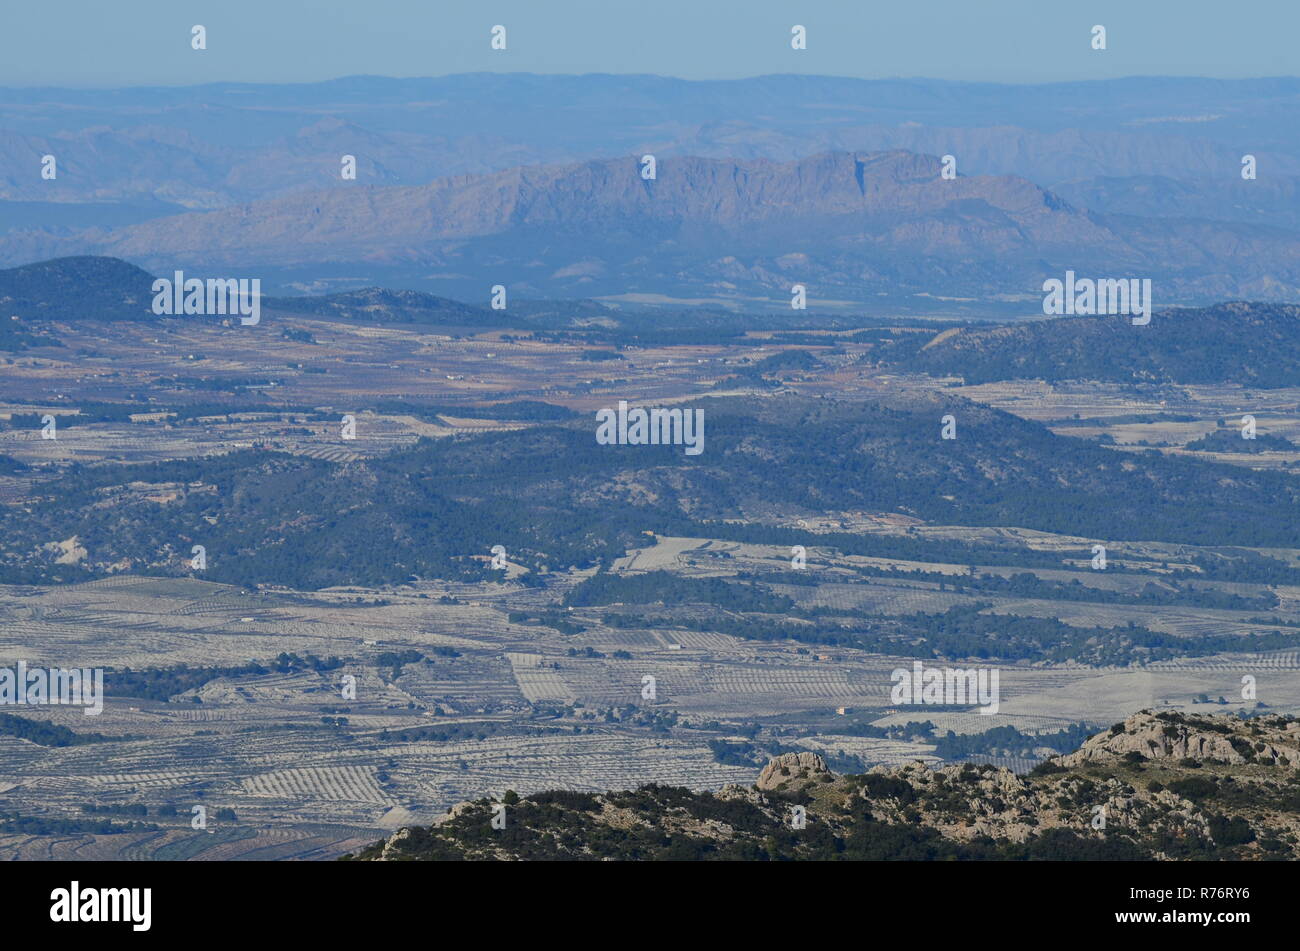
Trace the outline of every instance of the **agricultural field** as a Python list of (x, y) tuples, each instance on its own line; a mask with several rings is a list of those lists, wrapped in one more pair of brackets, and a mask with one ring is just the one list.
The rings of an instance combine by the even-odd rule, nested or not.
[[(841, 770), (967, 759), (1028, 770), (1073, 737), (1144, 710), (1300, 713), (1300, 549), (1275, 543), (1222, 546), (1132, 532), (1116, 538), (1025, 524), (950, 520), (905, 499), (887, 506), (828, 491), (839, 475), (801, 495), (789, 480), (725, 490), (722, 475), (690, 485), (677, 461), (565, 479), (562, 470), (510, 482), (510, 466), (529, 470), (531, 438), (566, 439), (598, 410), (630, 397), (642, 404), (705, 406), (726, 458), (752, 450), (725, 414), (755, 406), (784, 453), (783, 406), (816, 421), (823, 403), (848, 418), (920, 408), (890, 440), (933, 422), (950, 399), (975, 426), (1047, 425), (1023, 439), (1100, 448), (1118, 461), (1149, 451), (1289, 476), (1300, 454), (1187, 449), (1253, 413), (1260, 433), (1300, 440), (1300, 391), (1017, 381), (966, 386), (878, 363), (872, 341), (839, 331), (809, 331), (792, 344), (770, 330), (676, 346), (490, 329), (378, 325), (273, 313), (257, 328), (188, 324), (68, 324), (54, 328), (64, 347), (35, 347), (5, 358), (0, 390), (0, 500), (14, 528), (0, 600), (0, 666), (103, 668), (106, 696), (97, 717), (67, 706), (16, 707), (0, 734), (0, 858), (335, 858), (403, 825), (428, 823), (462, 800), (556, 788), (597, 792), (656, 783), (706, 789), (751, 781), (771, 754), (811, 750)], [(402, 572), (385, 569), (392, 540), (363, 521), (330, 583), (295, 584), (296, 574), (229, 575), (228, 559), (259, 558), (276, 539), (244, 540), (238, 556), (214, 548), (209, 572), (191, 569), (186, 536), (152, 552), (112, 547), (153, 541), (150, 520), (189, 511), (200, 528), (246, 519), (324, 520), (348, 495), (314, 496), (342, 478), (404, 486), (423, 465), (445, 467), (447, 491), (460, 503), (498, 486), (504, 507), (535, 514), (525, 536), (498, 520), (510, 554), (495, 571), (489, 544)], [(895, 675), (916, 665), (997, 672), (996, 704), (898, 702)], [(222, 468), (230, 457), (316, 478), (263, 517), (257, 496), (281, 491), (273, 480), (234, 492), (247, 512), (210, 509), (230, 492)], [(586, 513), (609, 496), (674, 504), (674, 509), (639, 508), (611, 530)], [(975, 459), (973, 471), (994, 472), (1022, 449)], [(71, 475), (86, 507), (61, 523)], [(348, 565), (364, 555), (375, 582), (348, 583)], [(379, 513), (403, 535), (403, 500)], [(44, 416), (55, 417), (58, 438), (42, 438)]]

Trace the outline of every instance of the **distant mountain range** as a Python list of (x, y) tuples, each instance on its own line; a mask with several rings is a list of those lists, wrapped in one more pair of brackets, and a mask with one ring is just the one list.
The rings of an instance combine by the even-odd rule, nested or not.
[[(164, 272), (177, 265), (256, 269), (268, 291), (347, 290), (382, 284), (479, 302), (496, 282), (524, 295), (769, 306), (786, 302), (791, 282), (807, 283), (813, 307), (846, 302), (884, 312), (1025, 313), (1046, 270), (1093, 265), (1159, 279), (1159, 301), (1171, 306), (1231, 298), (1299, 300), (1300, 183), (1299, 80), (1146, 79), (1025, 86), (921, 80), (878, 81), (787, 75), (728, 81), (689, 81), (653, 76), (478, 74), (425, 79), (353, 77), (323, 83), (108, 90), (0, 89), (0, 264), (14, 265), (70, 254), (113, 254)], [(953, 154), (960, 178), (930, 197), (933, 157)], [(636, 161), (649, 152), (660, 162), (656, 181), (642, 182)], [(39, 160), (48, 153), (58, 158), (58, 178), (42, 179)], [(340, 177), (341, 156), (356, 156), (357, 180)], [(1259, 179), (1242, 180), (1241, 160), (1254, 155)], [(854, 195), (859, 173), (875, 191)]]
[(164, 272), (176, 266), (217, 271), (220, 276), (262, 277), (267, 289), (293, 283), (293, 275), (339, 275), (343, 288), (375, 283), (416, 287), (466, 299), (485, 299), (493, 284), (530, 297), (605, 297), (634, 302), (724, 302), (743, 307), (789, 306), (792, 285), (804, 284), (814, 309), (861, 308), (878, 311), (1039, 310), (1042, 281), (1070, 269), (1097, 277), (1152, 278), (1158, 303), (1206, 302), (1226, 298), (1300, 299), (1300, 234), (1263, 226), (1099, 215), (1078, 208), (1023, 178), (1000, 176), (942, 178), (939, 158), (901, 152), (827, 153), (789, 162), (664, 159), (648, 181), (635, 157), (447, 178), (422, 186), (364, 186), (298, 194), (219, 211), (186, 214), (70, 237), (15, 233), (0, 241), (0, 254), (8, 258), (87, 253), (116, 255)]
[[(145, 199), (208, 209), (301, 191), (341, 186), (338, 156), (356, 154), (362, 184), (421, 185), (437, 178), (651, 152), (660, 155), (786, 161), (828, 151), (910, 151), (957, 155), (964, 174), (1020, 175), (1046, 187), (1098, 177), (1163, 176), (1178, 180), (1238, 178), (1240, 156), (1248, 151), (1259, 158), (1261, 183), (1300, 174), (1300, 131), (1293, 120), (1300, 100), (1300, 79), (1131, 78), (1107, 81), (1012, 85), (919, 79), (871, 80), (824, 76), (772, 75), (737, 80), (697, 81), (646, 75), (479, 74), (404, 79), (364, 76), (302, 84), (236, 84), (114, 89), (0, 88), (0, 198), (33, 202), (113, 202)], [(62, 171), (57, 182), (43, 181), (36, 172), (41, 154), (58, 154)], [(1253, 220), (1224, 206), (1228, 220)]]

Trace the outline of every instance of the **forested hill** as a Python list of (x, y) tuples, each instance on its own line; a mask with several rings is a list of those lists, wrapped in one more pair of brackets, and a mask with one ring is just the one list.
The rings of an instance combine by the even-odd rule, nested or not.
[[(20, 322), (61, 321), (153, 321), (161, 319), (152, 312), (154, 274), (118, 258), (100, 255), (58, 258), (0, 271), (0, 305), (6, 317), (17, 317)], [(366, 322), (451, 324), (463, 326), (522, 326), (522, 322), (508, 315), (421, 292), (367, 288), (359, 290), (320, 296), (288, 297), (263, 297), (262, 306), (266, 312)], [(185, 276), (201, 278), (237, 276), (196, 271)], [(162, 276), (172, 279), (171, 271)]]
[[(709, 536), (705, 523), (746, 519), (754, 532), (795, 512), (862, 511), (901, 513), (939, 524), (1027, 527), (1103, 540), (1155, 540), (1218, 546), (1290, 547), (1300, 487), (1290, 475), (1150, 452), (1126, 453), (1053, 433), (1044, 426), (940, 392), (849, 402), (781, 395), (762, 400), (719, 398), (699, 401), (705, 413), (704, 452), (691, 457), (679, 446), (599, 446), (591, 417), (457, 439), (431, 440), (381, 458), (340, 464), (267, 451), (145, 465), (110, 464), (73, 470), (42, 487), (61, 503), (11, 507), (0, 526), (0, 577), (19, 583), (80, 580), (123, 569), (185, 573), (190, 545), (206, 544), (210, 580), (316, 588), (330, 585), (400, 583), (414, 577), (481, 577), (484, 569), (474, 558), (504, 544), (514, 560), (531, 567), (604, 563), (644, 540), (643, 532)], [(87, 555), (76, 564), (56, 564), (47, 545), (76, 536)], [(174, 485), (175, 500), (159, 506), (140, 485)], [(955, 419), (955, 439), (941, 439), (942, 416)]]
[(147, 321), (159, 319), (152, 313), (154, 275), (125, 261), (110, 257), (82, 256), (54, 259), (0, 271), (0, 309), (5, 319), (16, 316), (22, 322), (49, 320), (71, 321), (87, 319), (111, 321)]
[(508, 311), (494, 311), (423, 292), (370, 287), (357, 290), (319, 296), (289, 297), (268, 297), (263, 300), (263, 308), (271, 312), (312, 317), (360, 322), (444, 325), (467, 327), (524, 327), (523, 321), (510, 315)]
[(974, 327), (941, 333), (915, 352), (884, 355), (904, 367), (937, 375), (963, 377), (969, 384), (1016, 379), (1070, 380), (1081, 379), (1116, 382), (1235, 383), (1266, 388), (1292, 386), (1300, 376), (1300, 306), (1234, 302), (1203, 308), (1156, 311), (1148, 325), (1135, 326), (1127, 316), (1084, 316), (1049, 318), (991, 327)]

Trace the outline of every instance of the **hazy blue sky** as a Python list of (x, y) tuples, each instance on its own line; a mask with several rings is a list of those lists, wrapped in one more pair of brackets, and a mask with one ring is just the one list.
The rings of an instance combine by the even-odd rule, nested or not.
[[(781, 72), (879, 77), (912, 76), (1017, 82), (1104, 78), (1142, 74), (1235, 77), (1300, 75), (1300, 0), (887, 0), (387, 0), (5, 0), (0, 5), (0, 85), (90, 85), (183, 84), (212, 81), (308, 81), (355, 74), (423, 76), (476, 71), (657, 73), (692, 78), (726, 78)], [(509, 47), (504, 53), (489, 50), (489, 29), (497, 23), (507, 26)], [(1088, 45), (1093, 24), (1107, 26), (1109, 50), (1095, 53)], [(208, 28), (208, 51), (190, 50), (190, 27), (198, 22)], [(808, 27), (808, 50), (795, 52), (788, 43), (793, 23)]]

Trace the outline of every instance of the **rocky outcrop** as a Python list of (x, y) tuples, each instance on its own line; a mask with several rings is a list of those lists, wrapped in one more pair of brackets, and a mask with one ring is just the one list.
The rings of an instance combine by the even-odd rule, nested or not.
[(377, 858), (378, 861), (391, 861), (402, 855), (402, 845), (412, 837), (412, 828), (406, 827), (399, 830), (383, 842), (382, 848)]
[(1249, 762), (1286, 765), (1300, 760), (1300, 750), (1227, 732), (1218, 721), (1202, 721), (1195, 717), (1176, 714), (1160, 714), (1144, 711), (1129, 718), (1108, 732), (1099, 734), (1086, 741), (1079, 750), (1060, 759), (1060, 766), (1075, 766), (1091, 761), (1119, 758), (1135, 753), (1146, 759), (1189, 759), (1239, 765)]
[(821, 756), (813, 752), (783, 753), (771, 759), (763, 769), (756, 783), (758, 789), (764, 791), (789, 791), (812, 783), (829, 781), (834, 778)]

